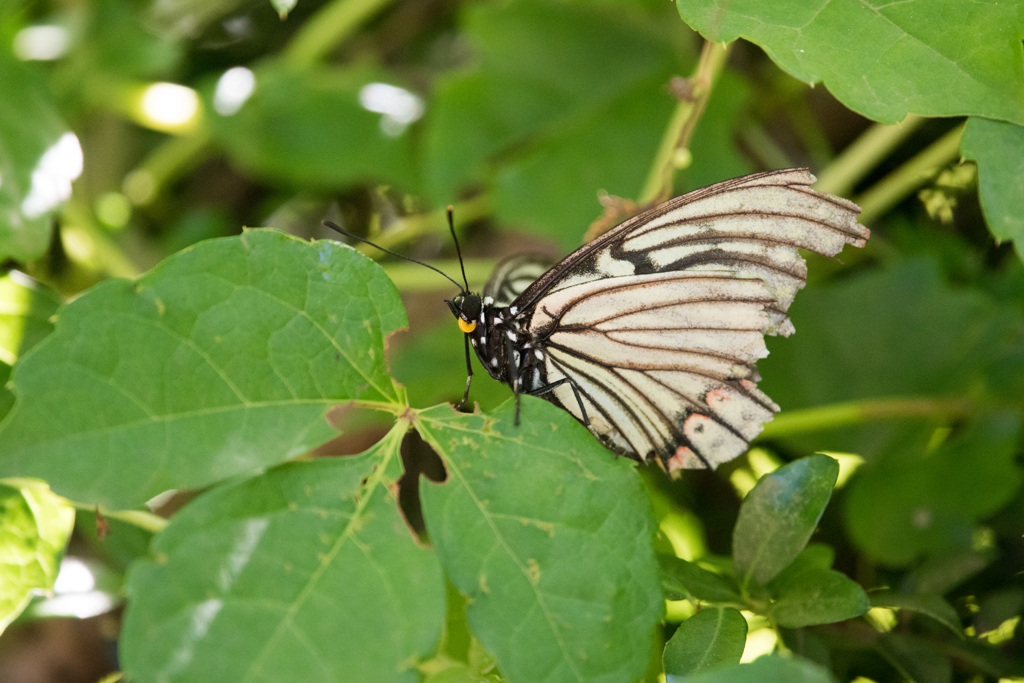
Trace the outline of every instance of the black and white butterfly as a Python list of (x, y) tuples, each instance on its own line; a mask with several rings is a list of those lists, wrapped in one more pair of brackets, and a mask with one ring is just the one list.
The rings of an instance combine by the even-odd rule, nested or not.
[[(656, 460), (669, 473), (686, 468), (713, 468), (742, 454), (780, 407), (757, 388), (756, 360), (766, 356), (765, 334), (790, 335), (794, 330), (786, 312), (797, 291), (805, 285), (806, 265), (798, 248), (833, 257), (847, 244), (863, 247), (870, 232), (856, 222), (860, 209), (850, 201), (811, 190), (815, 178), (803, 168), (748, 175), (703, 188), (671, 200), (627, 220), (546, 270), (533, 259), (519, 258), (501, 263), (481, 295), (465, 289), (448, 304), (465, 335), (467, 368), (470, 344), (492, 378), (510, 385), (518, 401), (519, 393), (541, 396), (565, 409), (614, 451), (644, 461)], [(468, 396), (472, 372), (470, 367), (463, 403)]]

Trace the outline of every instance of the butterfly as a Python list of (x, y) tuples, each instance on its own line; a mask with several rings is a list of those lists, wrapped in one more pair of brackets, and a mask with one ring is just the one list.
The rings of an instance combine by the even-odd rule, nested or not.
[(515, 396), (518, 425), (520, 393), (544, 398), (568, 411), (611, 450), (645, 462), (654, 461), (671, 474), (687, 468), (713, 468), (742, 454), (780, 407), (757, 388), (756, 361), (768, 355), (764, 340), (766, 334), (787, 336), (794, 331), (786, 311), (806, 279), (806, 266), (798, 248), (833, 257), (848, 244), (862, 248), (871, 233), (856, 221), (861, 209), (850, 201), (810, 189), (815, 179), (806, 169), (786, 169), (732, 179), (682, 195), (634, 216), (549, 267), (530, 257), (519, 257), (500, 263), (481, 294), (470, 292), (467, 285), (448, 305), (464, 335), (468, 374), (463, 403), (467, 400), (472, 379), (470, 346), (491, 377), (510, 386)]

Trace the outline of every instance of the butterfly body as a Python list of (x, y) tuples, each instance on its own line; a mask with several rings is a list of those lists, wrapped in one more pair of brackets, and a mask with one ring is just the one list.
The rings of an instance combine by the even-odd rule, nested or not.
[(814, 177), (801, 168), (746, 176), (691, 192), (631, 218), (545, 270), (535, 259), (520, 257), (500, 263), (481, 295), (464, 292), (449, 304), (466, 336), (467, 363), (470, 344), (490, 375), (520, 393), (542, 396), (570, 412), (612, 450), (643, 461), (655, 460), (670, 473), (687, 468), (712, 468), (743, 453), (779, 407), (757, 388), (756, 360), (766, 356), (765, 334), (788, 336), (794, 330), (785, 312), (806, 278), (806, 267), (798, 248), (833, 256), (847, 244), (863, 246), (870, 233), (855, 221), (860, 208), (845, 200), (810, 190)]
[(472, 297), (480, 299), (480, 313), (475, 319), (472, 331), (465, 333), (480, 362), (492, 378), (510, 386), (518, 393), (532, 393), (545, 385), (542, 374), (544, 354), (541, 348), (545, 340), (543, 336), (530, 331), (526, 326), (529, 319), (526, 312), (511, 306), (496, 306), (492, 297), (469, 293), (449, 303), (456, 316), (463, 320), (460, 312), (465, 308), (476, 309)]

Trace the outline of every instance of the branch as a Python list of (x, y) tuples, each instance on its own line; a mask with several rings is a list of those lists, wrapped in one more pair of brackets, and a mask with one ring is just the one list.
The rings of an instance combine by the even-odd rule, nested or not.
[(861, 206), (860, 221), (866, 223), (884, 214), (919, 187), (924, 184), (942, 167), (956, 160), (959, 155), (959, 142), (966, 123), (952, 130), (927, 148), (881, 180), (854, 201)]
[[(394, 221), (383, 231), (372, 238), (375, 243), (391, 250), (397, 245), (409, 242), (426, 235), (448, 233), (447, 211), (442, 209), (427, 213), (415, 214), (402, 217)], [(490, 196), (482, 194), (455, 205), (453, 215), (457, 225), (466, 225), (489, 215), (491, 208)], [(360, 244), (355, 248), (360, 252), (373, 257), (380, 256), (380, 251), (366, 244)]]
[(679, 166), (677, 162), (688, 149), (693, 132), (703, 112), (715, 81), (725, 65), (732, 44), (705, 42), (696, 71), (687, 82), (691, 91), (681, 97), (666, 130), (638, 202), (642, 206), (662, 202), (672, 197), (674, 173)]
[(954, 418), (969, 415), (974, 407), (970, 401), (960, 398), (895, 397), (847, 402), (781, 413), (765, 426), (760, 438), (778, 438), (815, 431), (865, 423), (870, 421), (919, 417), (931, 417)]
[(100, 506), (72, 501), (67, 501), (75, 508), (95, 513), (97, 512), (104, 517), (118, 520), (153, 533), (161, 531), (169, 524), (169, 520), (147, 511), (137, 510), (109, 510)]
[(286, 62), (294, 66), (307, 67), (321, 60), (332, 50), (346, 39), (367, 20), (392, 1), (390, 0), (334, 0), (322, 8), (302, 26), (285, 49), (283, 57)]
[(854, 186), (924, 123), (926, 119), (910, 114), (901, 123), (893, 125), (874, 124), (830, 163), (819, 175), (814, 187), (819, 191), (844, 196), (850, 196)]

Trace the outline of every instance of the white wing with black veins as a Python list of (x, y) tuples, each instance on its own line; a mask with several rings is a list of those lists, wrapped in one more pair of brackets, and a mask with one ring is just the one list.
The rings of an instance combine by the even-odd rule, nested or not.
[[(805, 284), (806, 266), (798, 248), (834, 257), (846, 244), (863, 247), (870, 232), (856, 221), (860, 209), (850, 201), (811, 190), (815, 178), (805, 170), (796, 169), (757, 174), (720, 183), (682, 196), (632, 218), (568, 256), (525, 290), (512, 306), (533, 311), (526, 327), (534, 338), (543, 337), (545, 383), (569, 377), (580, 392), (592, 432), (616, 451), (646, 460), (656, 458), (669, 472), (684, 468), (715, 467), (742, 454), (779, 407), (756, 388), (756, 361), (767, 355), (763, 335), (793, 333), (786, 312), (797, 291)], [(577, 398), (567, 383), (545, 396), (583, 421)]]

